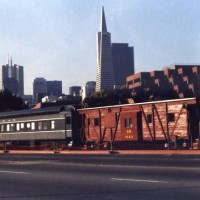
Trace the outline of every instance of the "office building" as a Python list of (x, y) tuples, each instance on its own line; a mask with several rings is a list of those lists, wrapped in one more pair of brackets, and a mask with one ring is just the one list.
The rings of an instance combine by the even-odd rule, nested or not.
[(104, 8), (102, 7), (100, 32), (98, 32), (97, 37), (97, 63), (96, 86), (96, 91), (100, 91), (103, 89), (110, 89), (117, 88), (126, 84), (126, 77), (133, 74), (134, 72), (134, 51), (133, 47), (128, 47), (130, 46), (126, 43), (111, 43), (111, 35), (107, 30), (106, 22), (105, 17)]
[(96, 89), (96, 82), (94, 81), (90, 81), (86, 82), (85, 86), (82, 87), (82, 91), (80, 92), (82, 92), (81, 97), (82, 95), (82, 100), (84, 100), (84, 98), (89, 96), (94, 93), (95, 93)]
[(69, 95), (74, 96), (80, 96), (81, 88), (81, 86), (72, 86), (70, 87), (69, 88)]
[(8, 60), (8, 64), (1, 66), (0, 73), (0, 90), (2, 90), (6, 89), (10, 91), (16, 95), (21, 96), (25, 95), (24, 94), (24, 77), (23, 66), (20, 66), (16, 64), (13, 65), (12, 63), (12, 59), (10, 60)]
[(47, 83), (47, 95), (50, 96), (54, 96), (58, 97), (62, 95), (62, 81), (54, 80), (53, 81), (49, 81), (45, 82)]
[(42, 78), (35, 78), (33, 81), (33, 103), (37, 103), (42, 101), (40, 100), (47, 95), (47, 84), (46, 79)]
[(134, 74), (134, 52), (133, 47), (129, 47), (127, 43), (112, 43), (112, 54), (113, 66), (115, 82), (115, 87), (119, 87), (125, 85), (127, 76)]
[(97, 33), (97, 65), (96, 84), (96, 91), (100, 91), (103, 89), (109, 89), (113, 88), (115, 84), (114, 81), (114, 76), (112, 58), (111, 39), (111, 35), (107, 30), (105, 16), (104, 12), (104, 8), (102, 7), (101, 19), (101, 23), (100, 32)]

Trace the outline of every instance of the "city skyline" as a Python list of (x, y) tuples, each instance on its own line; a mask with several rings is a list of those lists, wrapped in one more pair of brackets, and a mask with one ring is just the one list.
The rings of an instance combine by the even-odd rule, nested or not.
[[(101, 8), (103, 5), (106, 13), (106, 22), (112, 35), (112, 43), (121, 42), (128, 43), (135, 48), (135, 72), (158, 70), (175, 63), (200, 63), (200, 38), (199, 31), (200, 27), (199, 16), (200, 2), (196, 0), (177, 0), (151, 0), (147, 1), (143, 0), (125, 0), (95, 1), (87, 0), (83, 1), (77, 0), (37, 0), (33, 1), (23, 0), (10, 1), (0, 0), (1, 5), (0, 10), (1, 24), (0, 22), (1, 34), (0, 41), (1, 45), (0, 52), (0, 65), (7, 63), (7, 55), (10, 54), (17, 64), (24, 66), (24, 84), (25, 94), (32, 94), (32, 82), (35, 77), (44, 77), (49, 80), (63, 80), (63, 93), (68, 93), (68, 88), (73, 85), (83, 85), (88, 81), (94, 81), (96, 78), (96, 34), (100, 27), (99, 17)], [(79, 79), (74, 78), (79, 73)]]

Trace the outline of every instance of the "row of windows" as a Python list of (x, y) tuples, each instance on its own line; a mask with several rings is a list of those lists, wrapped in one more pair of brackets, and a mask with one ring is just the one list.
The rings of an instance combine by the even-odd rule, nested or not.
[[(132, 118), (125, 118), (124, 121), (124, 127), (127, 128), (132, 128), (133, 126)], [(100, 121), (99, 118), (94, 118), (94, 126), (99, 126), (100, 125)], [(88, 125), (90, 125), (90, 119), (88, 119)]]
[[(175, 113), (168, 113), (167, 118), (168, 122), (174, 122), (175, 120)], [(153, 119), (152, 114), (147, 114), (147, 123), (152, 123), (153, 121)]]
[(49, 126), (51, 130), (54, 130), (55, 128), (55, 121), (42, 121), (38, 122), (31, 122), (23, 123), (25, 122), (17, 123), (1, 124), (0, 127), (0, 132), (13, 132), (17, 131), (20, 132), (18, 131), (33, 130), (31, 131), (38, 130), (48, 130), (48, 128)]
[[(133, 126), (133, 122), (132, 118), (125, 118), (124, 121), (124, 127), (127, 128), (132, 128)], [(175, 114), (173, 113), (168, 113), (167, 118), (168, 116), (168, 122), (174, 122), (175, 120)], [(153, 119), (152, 114), (147, 114), (147, 123), (152, 123), (153, 121)], [(99, 126), (100, 122), (99, 118), (94, 118), (94, 126)], [(90, 119), (88, 119), (88, 125), (90, 125)], [(115, 118), (116, 122), (118, 118), (117, 119), (118, 115), (116, 115), (116, 120)], [(116, 114), (118, 114), (117, 112)]]

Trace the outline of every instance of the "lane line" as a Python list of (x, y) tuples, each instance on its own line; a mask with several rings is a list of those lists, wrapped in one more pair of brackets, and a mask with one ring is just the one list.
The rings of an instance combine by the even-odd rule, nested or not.
[(16, 171), (5, 171), (1, 170), (0, 173), (4, 173), (17, 174), (30, 174), (28, 172), (24, 172)]
[(169, 182), (163, 181), (150, 180), (146, 180), (134, 179), (129, 179), (115, 178), (111, 178), (111, 180), (120, 181), (126, 181), (137, 182), (141, 182), (154, 183), (167, 183)]

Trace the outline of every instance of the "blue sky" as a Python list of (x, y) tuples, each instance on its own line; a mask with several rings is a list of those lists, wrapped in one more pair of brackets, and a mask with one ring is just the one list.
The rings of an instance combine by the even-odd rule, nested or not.
[(7, 64), (8, 54), (12, 56), (14, 64), (24, 65), (25, 87), (25, 94), (32, 94), (32, 80), (37, 77), (43, 77), (49, 80), (63, 80), (63, 92), (67, 94), (69, 86), (76, 85), (84, 85), (86, 81), (91, 81), (96, 79), (96, 34), (99, 30), (100, 22), (101, 6), (104, 6), (108, 31), (111, 32), (112, 42), (125, 42), (134, 47), (135, 65), (136, 72), (145, 71), (160, 70), (164, 67), (176, 63), (188, 63), (193, 64), (200, 63), (200, 0), (93, 0), (0, 0), (0, 65)]

